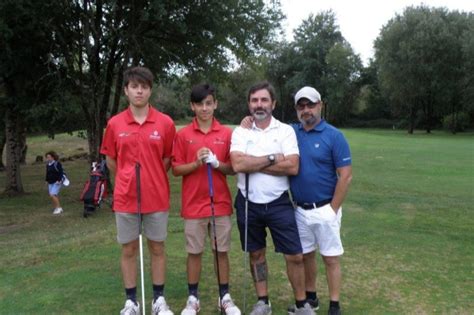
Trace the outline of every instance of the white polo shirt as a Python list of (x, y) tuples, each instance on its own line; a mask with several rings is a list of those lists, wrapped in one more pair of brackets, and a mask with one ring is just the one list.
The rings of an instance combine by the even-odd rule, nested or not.
[[(240, 126), (234, 129), (232, 136), (230, 152), (241, 152), (250, 155), (259, 157), (271, 154), (282, 154), (286, 156), (295, 154), (299, 155), (297, 140), (294, 130), (290, 125), (283, 123), (272, 117), (270, 124), (266, 129), (260, 129), (253, 124), (251, 129), (242, 128)], [(255, 203), (268, 203), (278, 198), (281, 194), (289, 189), (289, 180), (287, 176), (275, 176), (257, 172), (250, 174), (249, 181), (249, 200)], [(237, 185), (241, 192), (245, 195), (245, 173), (238, 173), (238, 180)]]

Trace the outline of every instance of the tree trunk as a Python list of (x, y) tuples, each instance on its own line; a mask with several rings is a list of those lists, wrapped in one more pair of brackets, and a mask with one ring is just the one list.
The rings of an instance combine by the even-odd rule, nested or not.
[(409, 128), (408, 132), (409, 134), (413, 134), (414, 130), (415, 120), (415, 110), (413, 105), (410, 106), (409, 124)]
[(20, 164), (22, 165), (26, 165), (26, 159), (27, 151), (28, 147), (26, 143), (26, 128), (23, 126), (19, 124), (18, 127), (18, 136), (20, 148)]
[(6, 142), (6, 137), (4, 133), (5, 132), (3, 132), (0, 137), (0, 171), (4, 171), (5, 169), (5, 165), (3, 163), (3, 157), (4, 149)]
[(110, 117), (111, 117), (117, 114), (119, 109), (120, 102), (120, 98), (122, 93), (122, 88), (123, 82), (122, 84), (123, 78), (123, 66), (121, 66), (117, 75), (115, 86), (114, 98), (113, 101), (112, 108), (110, 113)]
[(5, 125), (6, 147), (6, 178), (5, 193), (10, 194), (19, 194), (24, 193), (21, 177), (20, 167), (21, 149), (21, 144), (19, 140), (19, 134), (20, 118), (13, 108), (8, 107), (6, 110)]
[(89, 151), (89, 161), (96, 161), (99, 156), (99, 145), (97, 140), (98, 138), (96, 126), (95, 122), (89, 121), (91, 122), (88, 122), (87, 132), (87, 136)]

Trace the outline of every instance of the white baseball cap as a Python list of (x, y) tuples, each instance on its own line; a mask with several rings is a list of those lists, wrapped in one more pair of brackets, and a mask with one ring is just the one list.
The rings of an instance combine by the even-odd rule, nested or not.
[(314, 103), (321, 101), (321, 97), (319, 92), (315, 89), (312, 87), (306, 86), (302, 88), (295, 94), (294, 100), (296, 105), (300, 99), (305, 98), (309, 100)]

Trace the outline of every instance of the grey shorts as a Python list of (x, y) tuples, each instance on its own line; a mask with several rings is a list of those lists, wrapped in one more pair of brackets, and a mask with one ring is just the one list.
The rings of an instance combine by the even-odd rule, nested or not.
[[(142, 233), (147, 239), (158, 242), (165, 241), (167, 236), (168, 215), (168, 211), (163, 212), (156, 212), (142, 215), (143, 225)], [(129, 213), (115, 212), (117, 231), (117, 241), (121, 244), (126, 244), (138, 239), (139, 237), (139, 224), (138, 215)]]

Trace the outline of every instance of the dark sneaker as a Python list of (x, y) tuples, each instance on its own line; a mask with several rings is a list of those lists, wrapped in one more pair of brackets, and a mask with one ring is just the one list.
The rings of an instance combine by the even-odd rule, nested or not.
[[(315, 300), (309, 299), (307, 301), (308, 304), (310, 305), (313, 310), (313, 311), (317, 311), (319, 308), (319, 300), (317, 297)], [(296, 309), (296, 305), (292, 305), (288, 307), (288, 315), (295, 315)]]
[(328, 311), (328, 315), (341, 315), (342, 313), (340, 308), (336, 307), (330, 307)]

